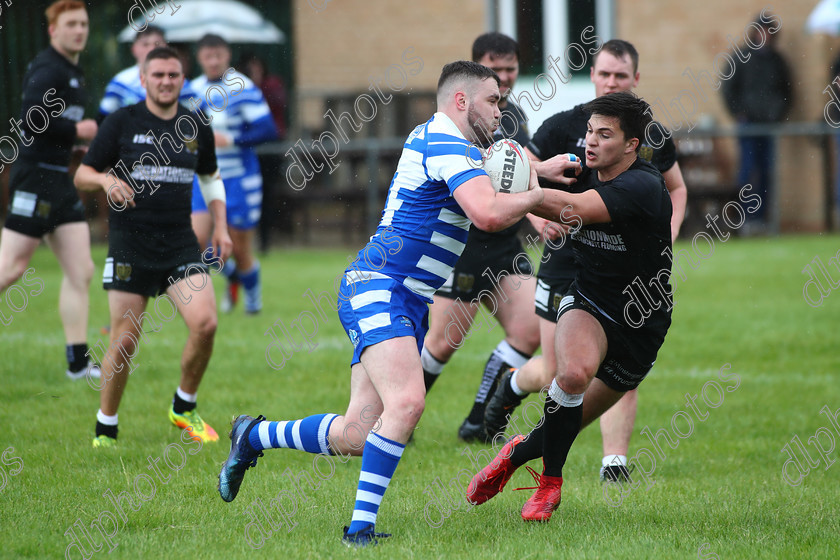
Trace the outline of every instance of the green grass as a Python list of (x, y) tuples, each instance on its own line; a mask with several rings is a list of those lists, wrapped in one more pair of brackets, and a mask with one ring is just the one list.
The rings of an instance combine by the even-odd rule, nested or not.
[[(297, 505), (294, 530), (273, 533), (257, 552), (245, 542), (250, 505), (294, 488), (283, 470), (312, 472), (312, 456), (294, 451), (270, 451), (249, 474), (235, 503), (223, 504), (216, 491), (218, 469), (229, 448), (225, 442), (205, 445), (177, 472), (158, 464), (168, 483), (157, 483), (155, 495), (118, 525), (113, 558), (160, 558), (181, 555), (192, 558), (451, 558), (714, 558), (827, 558), (839, 555), (840, 465), (816, 467), (797, 488), (782, 481), (783, 447), (796, 434), (804, 442), (828, 421), (818, 411), (825, 405), (840, 409), (838, 330), (840, 290), (830, 294), (818, 309), (802, 300), (803, 267), (819, 254), (825, 264), (840, 244), (837, 235), (718, 242), (714, 255), (698, 264), (678, 286), (673, 324), (655, 367), (641, 388), (639, 412), (631, 452), (651, 445), (639, 430), (669, 428), (673, 414), (686, 409), (684, 394), (696, 394), (728, 363), (741, 382), (715, 410), (699, 405), (710, 414), (675, 450), (665, 446), (651, 477), (655, 486), (630, 491), (619, 508), (608, 505), (596, 476), (601, 454), (598, 428), (586, 430), (576, 442), (565, 470), (564, 501), (549, 524), (525, 525), (518, 512), (530, 493), (508, 491), (471, 512), (462, 504), (436, 529), (424, 520), (428, 488), (438, 476), (445, 486), (463, 469), (475, 471), (454, 433), (469, 408), (487, 355), (500, 337), (500, 328), (476, 333), (452, 360), (429, 397), (425, 413), (382, 504), (377, 529), (395, 534), (383, 546), (365, 552), (344, 550), (339, 541), (342, 526), (350, 521), (360, 461), (336, 462), (335, 473)], [(103, 493), (131, 490), (139, 474), (150, 474), (147, 457), (159, 457), (170, 444), (170, 461), (180, 462), (176, 446), (190, 452), (165, 415), (179, 376), (179, 360), (186, 333), (180, 318), (168, 323), (143, 346), (121, 407), (119, 449), (93, 451), (91, 440), (99, 396), (82, 381), (72, 383), (64, 377), (63, 337), (56, 307), (60, 274), (54, 257), (40, 249), (31, 264), (46, 286), (8, 326), (0, 326), (0, 453), (12, 445), (25, 467), (14, 477), (4, 465), (6, 487), (0, 493), (0, 557), (62, 558), (69, 539), (63, 535), (78, 518), (87, 526), (105, 510), (115, 511)], [(221, 317), (214, 354), (199, 396), (201, 413), (225, 438), (231, 414), (260, 413), (274, 419), (293, 419), (324, 411), (342, 412), (348, 398), (350, 345), (333, 312), (319, 326), (317, 349), (297, 352), (280, 371), (266, 365), (266, 331), (278, 317), (287, 325), (311, 305), (302, 295), (309, 288), (328, 291), (354, 249), (333, 250), (282, 250), (263, 258), (265, 310), (259, 317), (245, 317), (241, 311)], [(108, 316), (106, 298), (99, 282), (104, 249), (93, 252), (98, 271), (91, 288), (90, 343), (97, 340)], [(522, 469), (508, 488), (530, 485), (530, 476)], [(318, 465), (329, 475), (327, 462)]]

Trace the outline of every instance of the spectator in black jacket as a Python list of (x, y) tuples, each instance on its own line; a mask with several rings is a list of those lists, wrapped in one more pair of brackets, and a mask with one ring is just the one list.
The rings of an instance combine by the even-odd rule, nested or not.
[[(758, 17), (754, 24), (748, 27), (750, 36), (747, 45), (740, 47), (738, 52), (731, 55), (735, 63), (735, 74), (724, 83), (722, 91), (729, 110), (739, 125), (750, 123), (775, 123), (784, 120), (789, 111), (792, 101), (792, 88), (788, 64), (775, 48), (779, 27), (772, 28), (769, 22)], [(766, 227), (766, 213), (769, 206), (768, 193), (771, 169), (773, 162), (774, 144), (772, 136), (739, 136), (741, 158), (738, 182), (740, 186), (749, 183), (753, 185), (754, 191), (763, 199), (759, 209), (750, 208), (754, 213), (744, 212), (749, 221), (743, 230), (750, 232), (760, 231)]]

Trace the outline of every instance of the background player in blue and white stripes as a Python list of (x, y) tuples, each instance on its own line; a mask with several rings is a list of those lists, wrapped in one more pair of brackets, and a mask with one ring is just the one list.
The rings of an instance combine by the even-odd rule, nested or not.
[[(262, 307), (261, 286), (259, 276), (259, 263), (253, 255), (254, 232), (260, 220), (262, 201), (262, 178), (257, 156), (253, 149), (254, 145), (275, 139), (277, 132), (268, 106), (260, 90), (249, 78), (230, 67), (231, 51), (226, 41), (218, 35), (207, 34), (198, 43), (197, 58), (204, 74), (193, 81), (191, 87), (204, 98), (211, 111), (206, 112), (215, 135), (217, 157), (227, 196), (227, 213), (229, 232), (234, 244), (233, 255), (236, 264), (226, 262), (224, 272), (230, 282), (221, 305), (221, 311), (230, 311), (235, 301), (239, 282), (245, 289), (245, 310), (249, 313), (258, 313)], [(194, 188), (193, 205), (193, 226), (200, 244), (204, 246), (210, 237), (212, 222), (199, 190)]]
[[(499, 123), (499, 78), (493, 71), (475, 62), (459, 61), (445, 65), (438, 83), (437, 112), (429, 121), (415, 128), (405, 143), (377, 231), (344, 275), (338, 297), (339, 317), (354, 346), (351, 370), (351, 398), (345, 415), (321, 414), (290, 422), (268, 422), (262, 417), (238, 416), (231, 431), (232, 449), (220, 472), (219, 491), (225, 502), (235, 499), (245, 472), (267, 448), (294, 448), (313, 453), (362, 455), (362, 466), (351, 525), (344, 531), (343, 541), (350, 546), (365, 546), (386, 535), (374, 531), (378, 509), (408, 440), (426, 405), (420, 353), (428, 326), (428, 307), (436, 290), (444, 283), (463, 249), (471, 222), (486, 231), (496, 231), (512, 225), (544, 200), (533, 172), (529, 191), (515, 194), (495, 193), (484, 170), (480, 168), (481, 152), (472, 144), (491, 135)], [(366, 442), (353, 441), (344, 434), (353, 423), (367, 433)]]
[[(136, 104), (146, 98), (146, 91), (141, 83), (140, 74), (140, 68), (149, 52), (158, 47), (166, 46), (166, 42), (163, 29), (149, 24), (145, 29), (137, 33), (131, 47), (132, 54), (136, 60), (136, 64), (119, 72), (107, 85), (99, 107), (99, 114), (97, 120), (100, 123), (110, 114), (123, 107)], [(195, 97), (194, 106), (190, 107), (190, 102), (194, 97), (189, 81), (186, 79), (179, 98), (180, 103), (192, 109), (201, 106), (201, 100)]]
[[(461, 257), (444, 284), (436, 293), (430, 309), (431, 326), (421, 355), (427, 393), (458, 348), (462, 346), (479, 308), (469, 303), (480, 299), (482, 293), (491, 293), (493, 298), (492, 311), (506, 334), (489, 356), (471, 409), (458, 431), (458, 437), (467, 441), (489, 441), (484, 428), (485, 405), (494, 393), (498, 378), (511, 368), (521, 368), (538, 348), (540, 341), (539, 323), (532, 304), (537, 281), (530, 275), (530, 263), (525, 259), (516, 259), (524, 250), (517, 236), (524, 219), (510, 227), (495, 233), (482, 232), (473, 225), (470, 229), (468, 240)], [(502, 138), (512, 138), (525, 147), (529, 140), (527, 118), (521, 108), (508, 97), (519, 73), (519, 46), (515, 40), (500, 33), (491, 32), (480, 35), (472, 44), (472, 60), (492, 69), (500, 77), (500, 125), (492, 137), (484, 140), (484, 148)], [(543, 232), (546, 220), (528, 215), (537, 232)], [(514, 278), (518, 270), (528, 276)], [(486, 298), (481, 303), (491, 309)], [(452, 319), (462, 315), (465, 321)]]

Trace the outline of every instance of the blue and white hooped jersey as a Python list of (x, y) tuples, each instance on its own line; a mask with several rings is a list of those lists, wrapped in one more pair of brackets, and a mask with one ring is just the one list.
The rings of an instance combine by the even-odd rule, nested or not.
[(210, 124), (214, 131), (229, 134), (236, 145), (215, 149), (221, 175), (224, 181), (244, 181), (247, 186), (253, 183), (256, 188), (260, 188), (262, 183), (257, 156), (252, 147), (258, 144), (272, 140), (277, 137), (276, 129), (268, 106), (260, 90), (243, 74), (230, 70), (224, 74), (224, 80), (209, 81), (204, 74), (192, 81), (191, 86), (205, 101), (203, 109), (208, 118), (212, 118)]
[[(141, 83), (139, 66), (135, 65), (120, 72), (110, 81), (106, 87), (104, 95), (99, 107), (100, 115), (108, 115), (123, 107), (137, 103), (146, 99), (146, 92)], [(191, 108), (189, 102), (192, 96), (200, 101), (200, 107), (204, 101), (193, 93), (189, 80), (185, 81), (178, 101), (187, 108)]]
[[(415, 128), (406, 141), (394, 176), (390, 186), (386, 204), (378, 228), (349, 270), (356, 269), (366, 271), (362, 277), (380, 278), (386, 276), (401, 283), (426, 301), (431, 302), (433, 294), (446, 280), (464, 248), (471, 222), (453, 197), (456, 188), (474, 177), (486, 174), (482, 167), (482, 154), (478, 147), (469, 143), (451, 119), (439, 111), (426, 123)], [(357, 280), (353, 271), (347, 275), (349, 281)]]

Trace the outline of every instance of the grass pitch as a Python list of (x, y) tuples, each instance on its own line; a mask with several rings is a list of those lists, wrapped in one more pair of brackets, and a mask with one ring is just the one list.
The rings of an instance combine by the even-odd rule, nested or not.
[[(45, 288), (0, 328), (0, 487), (0, 558), (62, 558), (75, 533), (91, 557), (136, 558), (419, 558), (828, 558), (840, 556), (840, 467), (832, 450), (822, 460), (809, 438), (829, 449), (840, 436), (820, 410), (840, 408), (838, 337), (840, 290), (830, 292), (816, 309), (803, 300), (804, 267), (818, 255), (825, 265), (840, 247), (837, 235), (727, 241), (678, 281), (673, 324), (654, 369), (642, 385), (631, 455), (645, 447), (656, 456), (656, 467), (642, 459), (652, 483), (621, 494), (620, 488), (604, 489), (597, 477), (601, 451), (597, 425), (586, 430), (577, 440), (566, 466), (563, 503), (548, 524), (524, 524), (518, 512), (531, 492), (511, 489), (532, 484), (524, 469), (516, 473), (507, 490), (483, 506), (471, 509), (460, 499), (467, 481), (459, 471), (476, 472), (471, 457), (486, 447), (461, 443), (454, 434), (468, 410), (487, 356), (501, 336), (500, 328), (478, 330), (455, 356), (427, 400), (426, 412), (383, 501), (376, 529), (395, 534), (375, 550), (348, 551), (339, 542), (342, 526), (350, 522), (360, 459), (330, 463), (297, 451), (270, 451), (247, 476), (236, 502), (224, 504), (216, 491), (218, 468), (228, 452), (227, 435), (229, 418), (236, 413), (264, 414), (271, 419), (294, 419), (318, 412), (343, 412), (348, 398), (350, 345), (333, 311), (321, 317), (304, 292), (328, 290), (356, 248), (336, 250), (278, 250), (262, 258), (265, 309), (259, 317), (245, 317), (241, 309), (221, 317), (213, 357), (199, 394), (199, 411), (223, 438), (219, 444), (184, 444), (165, 416), (179, 377), (179, 360), (186, 333), (179, 317), (165, 324), (159, 333), (147, 333), (121, 406), (119, 448), (95, 450), (90, 447), (99, 395), (83, 381), (71, 382), (64, 376), (63, 337), (57, 311), (60, 272), (52, 254), (40, 249), (31, 263)], [(266, 362), (267, 331), (279, 318), (287, 326), (306, 310), (318, 317), (317, 348), (296, 351), (278, 371)], [(796, 435), (818, 464), (794, 487), (783, 480), (784, 448)], [(93, 252), (98, 271), (91, 288), (89, 343), (107, 339), (99, 330), (108, 320), (107, 301), (99, 280), (105, 249)], [(706, 390), (716, 409), (697, 401), (703, 422), (688, 410), (685, 394), (700, 394), (710, 380), (732, 389), (720, 397), (710, 388)], [(270, 530), (261, 511), (279, 494), (288, 515)], [(667, 430), (677, 447), (659, 437), (660, 455), (641, 430)], [(92, 549), (79, 528), (83, 525), (100, 549)], [(115, 535), (104, 542), (95, 524)], [(122, 494), (122, 514), (111, 502)], [(10, 317), (7, 300), (0, 296), (2, 311)], [(798, 477), (796, 466), (788, 465), (788, 476)], [(69, 557), (80, 558), (83, 551), (73, 547)]]

